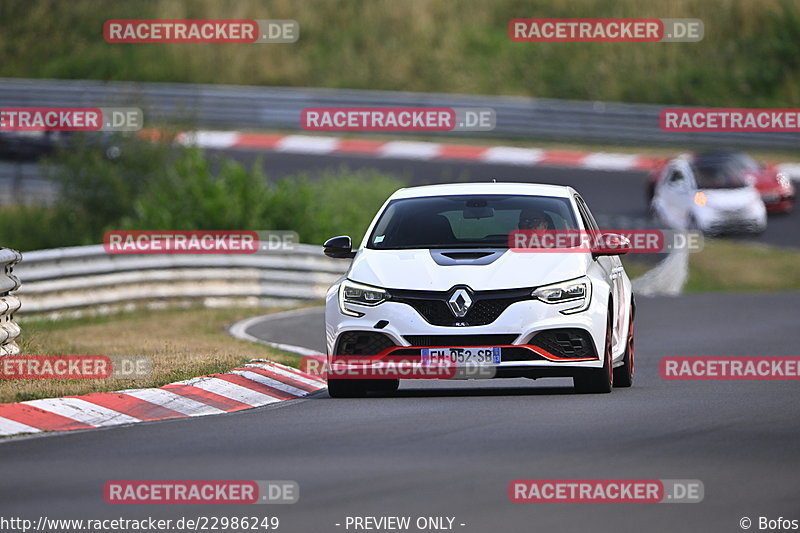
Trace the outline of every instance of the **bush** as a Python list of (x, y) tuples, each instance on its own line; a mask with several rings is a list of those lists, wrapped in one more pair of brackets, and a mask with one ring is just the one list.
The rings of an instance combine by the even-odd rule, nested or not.
[(107, 159), (98, 143), (84, 142), (57, 154), (48, 164), (48, 174), (65, 188), (59, 204), (53, 208), (17, 207), (0, 210), (0, 242), (5, 246), (26, 250), (99, 243), (107, 230), (292, 230), (298, 233), (301, 242), (317, 244), (334, 235), (347, 234), (358, 240), (364, 233), (374, 213), (391, 193), (404, 185), (398, 179), (373, 171), (351, 171), (346, 168), (327, 171), (318, 176), (304, 174), (290, 175), (271, 183), (262, 171), (262, 161), (258, 160), (249, 170), (233, 160), (211, 156), (197, 148), (148, 143), (131, 137), (118, 140), (123, 154), (115, 160)]
[(78, 245), (93, 244), (97, 242), (89, 232), (86, 220), (76, 212), (68, 209), (27, 206), (14, 206), (0, 209), (0, 245), (22, 251)]
[(279, 180), (271, 189), (270, 216), (272, 229), (283, 229), (297, 231), (303, 243), (321, 244), (328, 238), (338, 235), (350, 235), (356, 243), (361, 239), (375, 213), (389, 195), (403, 186), (403, 182), (393, 177), (372, 170), (349, 171), (346, 167), (335, 171), (328, 171), (315, 178), (305, 175), (290, 176)]
[[(63, 190), (60, 199), (60, 209), (82, 219), (88, 234), (84, 237), (96, 240), (111, 226), (117, 224), (120, 219), (133, 214), (133, 199), (139, 196), (149, 183), (163, 181), (170, 164), (170, 144), (145, 142), (133, 136), (116, 135), (111, 137), (76, 136), (71, 145), (60, 150), (45, 162), (45, 172), (48, 177), (61, 186)], [(120, 148), (120, 155), (111, 161), (106, 155), (106, 147), (112, 145)]]
[[(123, 220), (124, 229), (189, 230), (193, 229), (218, 230), (290, 230), (298, 232), (301, 242), (320, 244), (329, 237), (338, 234), (349, 234), (356, 239), (362, 236), (375, 212), (389, 195), (403, 185), (397, 179), (372, 171), (353, 171), (343, 168), (314, 177), (305, 174), (291, 175), (269, 183), (261, 170), (261, 162), (257, 161), (249, 171), (236, 162), (223, 159), (216, 166), (198, 149), (187, 149), (174, 163), (163, 181), (153, 181), (135, 203), (134, 215)], [(214, 166), (220, 167), (216, 173), (211, 172)]]
[(268, 188), (259, 161), (248, 171), (235, 161), (219, 158), (217, 174), (212, 171), (213, 163), (205, 153), (196, 148), (181, 148), (173, 162), (160, 179), (151, 181), (134, 203), (132, 214), (123, 220), (122, 224), (125, 229), (155, 230), (217, 230), (254, 229), (266, 223), (269, 200)]

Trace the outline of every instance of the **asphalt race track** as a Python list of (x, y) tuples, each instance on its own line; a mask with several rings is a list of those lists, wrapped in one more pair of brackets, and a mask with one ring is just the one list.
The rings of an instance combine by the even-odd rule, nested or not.
[[(547, 183), (572, 186), (579, 191), (602, 224), (604, 220), (613, 226), (605, 229), (627, 229), (631, 227), (654, 227), (648, 220), (648, 211), (645, 199), (645, 180), (648, 173), (633, 171), (615, 171), (537, 166), (521, 166), (476, 162), (429, 161), (336, 155), (317, 155), (274, 152), (260, 152), (232, 148), (221, 152), (250, 167), (261, 157), (264, 171), (271, 179), (300, 172), (307, 172), (311, 177), (327, 170), (345, 167), (352, 169), (375, 169), (402, 179), (409, 185), (421, 185), (439, 183), (498, 180)], [(789, 214), (769, 216), (768, 229), (760, 236), (743, 236), (739, 238), (783, 246), (800, 247), (800, 208)]]
[[(4, 516), (67, 518), (242, 516), (275, 514), (285, 532), (342, 531), (346, 515), (455, 516), (456, 531), (493, 532), (615, 530), (625, 532), (740, 532), (739, 518), (762, 516), (800, 518), (800, 455), (800, 392), (796, 381), (663, 381), (658, 374), (658, 359), (672, 355), (796, 355), (800, 339), (797, 323), (800, 293), (782, 294), (708, 294), (640, 300), (637, 315), (637, 379), (633, 388), (606, 395), (576, 395), (565, 380), (466, 382), (406, 382), (395, 396), (333, 401), (326, 394), (247, 412), (0, 442), (0, 500)], [(107, 505), (102, 498), (103, 483), (116, 479), (235, 479), (296, 480), (300, 486), (300, 502), (294, 505), (230, 506)], [(509, 481), (522, 478), (700, 479), (705, 485), (705, 501), (692, 504), (512, 504), (507, 495)], [(305, 316), (254, 323), (248, 332), (269, 340), (322, 349), (322, 311), (313, 308)]]

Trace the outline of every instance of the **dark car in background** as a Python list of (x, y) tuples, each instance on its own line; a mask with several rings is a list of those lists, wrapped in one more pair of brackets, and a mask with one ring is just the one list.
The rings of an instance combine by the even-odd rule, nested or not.
[(29, 161), (34, 161), (42, 157), (54, 153), (59, 147), (66, 148), (74, 146), (80, 142), (84, 142), (91, 146), (96, 146), (103, 150), (105, 157), (111, 160), (115, 159), (121, 155), (121, 148), (117, 138), (110, 132), (89, 132), (78, 134), (66, 131), (32, 131), (28, 132), (14, 131), (0, 131), (0, 160)]

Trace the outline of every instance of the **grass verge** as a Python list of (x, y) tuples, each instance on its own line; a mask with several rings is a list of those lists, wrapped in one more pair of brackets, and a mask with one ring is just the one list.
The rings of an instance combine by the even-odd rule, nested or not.
[[(113, 2), (38, 0), (4, 0), (0, 5), (0, 76), (24, 77), (351, 88), (517, 95), (589, 100), (642, 102), (723, 107), (796, 107), (800, 101), (800, 10), (795, 0), (672, 0), (668, 2), (644, 2), (640, 0), (578, 0), (566, 3), (541, 0), (459, 0), (354, 1), (222, 0)], [(229, 44), (109, 44), (99, 34), (107, 19), (295, 19), (301, 27), (297, 43), (277, 45)], [(508, 35), (509, 20), (528, 17), (573, 18), (657, 17), (702, 19), (706, 36), (698, 43), (515, 43)]]
[(690, 255), (690, 269), (688, 282), (685, 288), (685, 292), (731, 291), (765, 291), (800, 290), (800, 251), (761, 244), (734, 241), (706, 239), (704, 250)]
[(8, 402), (136, 388), (154, 387), (207, 374), (225, 372), (254, 358), (265, 358), (287, 364), (296, 364), (298, 357), (261, 345), (233, 338), (225, 332), (226, 327), (238, 320), (267, 312), (262, 308), (243, 308), (221, 309), (189, 308), (158, 311), (139, 311), (103, 317), (49, 321), (20, 318), (23, 334), (19, 345), (23, 354), (48, 355), (119, 355), (148, 356), (152, 358), (153, 372), (149, 377), (140, 379), (68, 380), (0, 380), (0, 402)]

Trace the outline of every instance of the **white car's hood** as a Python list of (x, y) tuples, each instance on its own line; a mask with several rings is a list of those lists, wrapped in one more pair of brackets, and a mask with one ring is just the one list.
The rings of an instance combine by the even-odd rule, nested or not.
[(592, 258), (589, 253), (546, 253), (506, 251), (490, 264), (463, 264), (441, 265), (433, 258), (430, 250), (423, 249), (407, 250), (383, 250), (361, 249), (354, 260), (347, 276), (350, 280), (384, 288), (445, 291), (456, 285), (466, 285), (475, 290), (493, 290), (539, 286), (575, 278), (584, 275)]
[(704, 189), (701, 191), (705, 194), (707, 202), (707, 207), (714, 209), (725, 211), (741, 209), (745, 207), (749, 207), (754, 202), (760, 201), (760, 196), (755, 188), (751, 187), (745, 187), (733, 189)]

